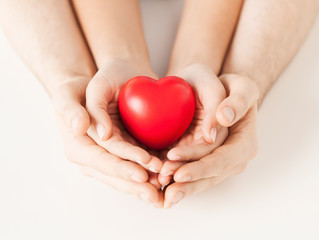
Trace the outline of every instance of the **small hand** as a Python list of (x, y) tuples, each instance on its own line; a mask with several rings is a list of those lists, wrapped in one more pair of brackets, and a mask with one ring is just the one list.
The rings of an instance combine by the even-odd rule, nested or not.
[(194, 118), (190, 126), (179, 141), (167, 152), (161, 153), (165, 160), (159, 176), (159, 182), (163, 185), (167, 185), (170, 181), (175, 170), (187, 162), (197, 160), (211, 153), (214, 149), (222, 144), (228, 135), (228, 129), (220, 126), (216, 118), (216, 113), (218, 105), (222, 102), (226, 95), (224, 87), (220, 81), (209, 66), (198, 64), (192, 64), (178, 71), (176, 75), (183, 78), (190, 83), (195, 93), (196, 101), (196, 109)]
[(86, 106), (91, 118), (91, 126), (88, 131), (88, 135), (99, 145), (118, 157), (138, 163), (152, 172), (159, 172), (162, 166), (162, 161), (155, 156), (151, 156), (127, 131), (120, 119), (118, 108), (118, 98), (121, 87), (131, 78), (140, 75), (145, 75), (156, 78), (155, 74), (148, 70), (143, 69), (136, 66), (132, 63), (125, 60), (117, 59), (112, 59), (99, 70), (90, 82), (87, 88), (86, 95)]
[[(168, 186), (165, 192), (165, 198), (164, 207), (169, 208), (184, 197), (210, 188), (224, 180), (230, 176), (241, 173), (246, 168), (248, 161), (254, 158), (257, 153), (257, 139), (256, 130), (257, 108), (257, 100), (259, 96), (258, 89), (253, 81), (246, 77), (232, 74), (225, 74), (220, 77), (229, 96), (218, 106), (217, 114), (216, 114), (218, 122), (224, 126), (230, 126), (230, 134), (224, 144), (216, 149), (210, 154), (196, 161), (182, 165), (174, 174), (175, 183)], [(228, 113), (232, 110), (232, 114)]]

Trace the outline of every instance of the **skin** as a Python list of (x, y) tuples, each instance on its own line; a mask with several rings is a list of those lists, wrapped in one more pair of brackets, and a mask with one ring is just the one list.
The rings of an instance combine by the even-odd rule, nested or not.
[[(150, 164), (145, 150), (138, 148), (136, 142), (123, 136), (123, 126), (119, 126), (120, 122), (112, 121), (112, 116), (119, 118), (118, 113), (110, 113), (109, 108), (111, 104), (117, 105), (119, 91), (124, 83), (135, 75), (147, 75), (157, 79), (151, 68), (143, 34), (138, 6), (138, 1), (131, 1), (124, 7), (120, 1), (109, 1), (95, 0), (93, 4), (86, 1), (73, 1), (74, 5), (83, 30), (98, 66), (99, 71), (89, 84), (87, 92), (87, 108), (92, 120), (93, 125), (88, 133), (98, 144), (114, 154), (128, 160)], [(196, 93), (197, 102), (196, 117), (189, 131), (175, 147), (173, 151), (159, 153), (162, 160), (174, 159), (179, 152), (183, 152), (190, 147), (196, 148), (197, 160), (212, 152), (217, 146), (221, 145), (227, 136), (227, 129), (219, 127), (215, 115), (217, 107), (226, 95), (223, 85), (216, 76), (219, 72), (234, 29), (241, 7), (242, 1), (236, 0), (229, 2), (219, 1), (203, 1), (199, 3), (194, 1), (186, 1), (183, 17), (172, 56), (169, 72), (185, 79), (191, 84)], [(156, 184), (166, 185), (173, 176), (166, 176), (160, 175)], [(150, 169), (162, 170), (159, 159), (153, 156), (153, 163)], [(116, 72), (111, 66), (115, 64), (113, 58), (124, 65)], [(133, 75), (126, 73), (129, 68), (126, 60), (134, 65)], [(199, 32), (194, 37), (188, 38), (195, 30)], [(148, 162), (143, 161), (142, 151)], [(217, 128), (221, 133), (217, 138)], [(211, 97), (211, 92), (215, 92), (214, 97)], [(198, 48), (198, 46), (209, 46), (208, 48), (204, 47)], [(230, 10), (231, 17), (227, 16)], [(136, 156), (141, 156), (137, 161)], [(212, 31), (204, 31), (209, 28)], [(213, 45), (207, 45), (210, 41)], [(103, 70), (103, 74), (97, 74)], [(126, 22), (130, 22), (129, 27)], [(213, 58), (214, 53), (217, 57)]]
[[(184, 156), (180, 150), (178, 159), (173, 160), (174, 147), (167, 154), (167, 160), (161, 170), (162, 176), (167, 162), (174, 175), (174, 183), (165, 188), (165, 194), (159, 190), (160, 184), (156, 174), (144, 170), (161, 164), (155, 153), (140, 146), (123, 132), (114, 109), (117, 94), (126, 77), (137, 74), (156, 77), (151, 69), (143, 35), (137, 1), (133, 0), (124, 5), (115, 0), (90, 2), (74, 1), (75, 9), (93, 55), (94, 61), (78, 26), (71, 7), (67, 1), (40, 0), (16, 1), (0, 1), (0, 22), (15, 48), (39, 78), (49, 93), (57, 112), (57, 119), (65, 144), (66, 154), (69, 159), (79, 165), (83, 173), (97, 179), (118, 190), (138, 197), (159, 207), (169, 208), (188, 195), (205, 190), (233, 175), (242, 172), (257, 152), (256, 123), (257, 109), (268, 90), (294, 55), (308, 32), (319, 8), (319, 2), (314, 0), (302, 1), (249, 0), (245, 2), (237, 29), (228, 54), (227, 49), (234, 30), (241, 5), (241, 1), (235, 1), (228, 5), (227, 1), (210, 1), (187, 0), (183, 17), (167, 74), (183, 75), (199, 93), (197, 99), (205, 103), (205, 89), (211, 94), (213, 84), (218, 89), (214, 102), (215, 112), (205, 111), (211, 101), (201, 105), (204, 114), (198, 114), (200, 121), (193, 123), (193, 130), (186, 133), (185, 138), (175, 145), (175, 157), (179, 147), (194, 145)], [(223, 127), (229, 127), (229, 136), (223, 145), (219, 146), (223, 141)], [(224, 111), (226, 106), (233, 111), (233, 117), (230, 121)], [(214, 126), (218, 131), (215, 141), (210, 133)], [(94, 98), (97, 89), (108, 95)], [(208, 86), (197, 78), (211, 79)], [(91, 119), (83, 106), (86, 100)], [(98, 122), (102, 124), (100, 131), (96, 130)], [(195, 136), (202, 134), (201, 143)], [(94, 20), (91, 15), (98, 16), (100, 20)], [(201, 148), (208, 152), (203, 156)], [(90, 125), (89, 136), (85, 133)], [(204, 30), (198, 31), (201, 26)]]

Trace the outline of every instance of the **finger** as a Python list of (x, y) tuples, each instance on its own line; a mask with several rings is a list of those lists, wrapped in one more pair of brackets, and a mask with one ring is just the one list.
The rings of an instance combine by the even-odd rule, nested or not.
[(90, 123), (90, 119), (88, 114), (86, 110), (82, 105), (82, 104), (85, 99), (85, 90), (89, 79), (82, 77), (78, 77), (70, 81), (58, 86), (52, 92), (52, 101), (55, 109), (57, 113), (61, 116), (72, 131), (76, 135), (84, 135), (89, 127)]
[(118, 157), (113, 155), (109, 153), (104, 149), (96, 144), (92, 139), (87, 136), (75, 136), (69, 133), (66, 128), (67, 128), (60, 118), (60, 120), (58, 119), (59, 126), (61, 130), (65, 145), (65, 153), (67, 157), (70, 161), (81, 165), (90, 167), (95, 169), (105, 175), (114, 177), (124, 179), (128, 181), (145, 182), (148, 180), (148, 175), (144, 168), (139, 165), (132, 162), (123, 160)]
[(177, 146), (173, 148), (168, 152), (167, 157), (169, 160), (174, 161), (192, 161), (200, 159), (211, 153), (211, 152), (223, 143), (228, 134), (228, 129), (223, 127), (219, 129), (219, 133), (214, 143), (213, 144), (209, 144), (204, 141), (200, 143), (196, 144), (181, 146)]
[(150, 203), (157, 203), (159, 199), (159, 194), (156, 188), (151, 184), (147, 182), (145, 183), (136, 183), (104, 175), (104, 174), (100, 173), (100, 172), (88, 167), (82, 167), (81, 172), (87, 176), (92, 177), (100, 181), (109, 186), (115, 190), (135, 196), (142, 200), (143, 200)]
[(158, 191), (161, 187), (161, 185), (158, 180), (158, 174), (154, 173), (149, 173), (149, 181), (148, 179), (149, 183), (150, 183), (155, 186)]
[(158, 180), (161, 185), (164, 186), (168, 185), (172, 180), (175, 172), (178, 168), (184, 164), (185, 164), (185, 162), (177, 161), (176, 162), (172, 161), (166, 160), (163, 165), (160, 173), (158, 176)]
[(151, 159), (151, 157), (148, 152), (143, 149), (132, 144), (126, 141), (121, 137), (120, 132), (118, 133), (114, 131), (121, 131), (119, 130), (114, 128), (113, 131), (114, 130), (112, 135), (107, 141), (103, 141), (98, 137), (97, 132), (93, 127), (90, 127), (88, 131), (88, 135), (99, 145), (106, 149), (107, 150), (111, 153), (120, 157), (124, 159), (129, 160), (140, 163), (147, 164)]
[(259, 94), (258, 89), (256, 85), (252, 80), (247, 77), (237, 75), (233, 74), (224, 74), (220, 78), (228, 92), (228, 96), (218, 107), (216, 115), (218, 122), (222, 125), (227, 127), (232, 125), (242, 118), (252, 106), (258, 100)]
[(111, 136), (112, 132), (112, 122), (110, 117), (107, 111), (108, 107), (108, 103), (111, 101), (115, 94), (115, 87), (111, 85), (111, 81), (106, 74), (99, 70), (90, 82), (87, 88), (86, 95), (86, 107), (91, 117), (92, 123), (95, 127), (99, 138), (103, 141), (107, 140)]
[(154, 156), (150, 156), (148, 152), (141, 148), (137, 146), (135, 146), (117, 137), (112, 137), (101, 145), (106, 148), (109, 152), (120, 157), (121, 158), (132, 161), (136, 162), (142, 166), (150, 171), (155, 173), (159, 173), (162, 167), (162, 161), (158, 158)]
[(174, 179), (176, 182), (195, 181), (200, 179), (213, 177), (216, 176), (220, 176), (223, 172), (233, 168), (254, 158), (257, 153), (257, 148), (256, 123), (256, 119), (254, 115), (256, 115), (256, 108), (249, 110), (246, 116), (231, 129), (231, 135), (227, 139), (225, 143), (210, 154), (199, 160), (184, 165), (179, 168), (174, 175)]
[(209, 189), (223, 181), (237, 171), (237, 168), (232, 171), (224, 172), (224, 174), (220, 176), (216, 177), (208, 178), (192, 182), (182, 183), (173, 183), (172, 185), (168, 186), (165, 192), (164, 208), (169, 208), (175, 205), (179, 202), (184, 198), (193, 194)]

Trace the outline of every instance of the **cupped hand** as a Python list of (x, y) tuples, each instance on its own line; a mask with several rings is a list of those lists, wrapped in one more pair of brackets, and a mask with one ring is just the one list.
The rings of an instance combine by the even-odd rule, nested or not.
[(161, 155), (165, 161), (159, 176), (159, 182), (163, 185), (167, 185), (171, 180), (174, 173), (177, 169), (188, 161), (192, 161), (197, 160), (211, 153), (214, 149), (222, 144), (228, 135), (228, 131), (226, 127), (222, 127), (218, 122), (216, 116), (217, 109), (219, 105), (226, 97), (226, 93), (223, 85), (209, 66), (201, 64), (192, 64), (172, 74), (178, 76), (188, 81), (194, 90), (196, 101), (196, 109), (194, 118), (190, 126), (177, 143), (173, 145), (171, 149), (162, 152)]
[(88, 134), (96, 143), (104, 148), (111, 153), (123, 159), (132, 161), (138, 163), (150, 171), (155, 173), (159, 172), (162, 166), (162, 162), (158, 157), (150, 155), (145, 146), (141, 146), (128, 132), (120, 120), (118, 109), (118, 99), (121, 88), (131, 78), (142, 75), (148, 76), (153, 78), (157, 78), (155, 74), (150, 70), (142, 66), (138, 66), (129, 61), (120, 59), (111, 59), (99, 69), (88, 85), (86, 93), (86, 106), (91, 118), (91, 126), (88, 131)]
[(121, 158), (110, 153), (103, 148), (97, 145), (90, 137), (85, 134), (90, 124), (90, 118), (84, 107), (86, 87), (89, 81), (88, 77), (73, 77), (72, 80), (66, 82), (54, 88), (51, 92), (52, 101), (56, 111), (57, 120), (59, 128), (63, 137), (66, 156), (70, 161), (79, 165), (84, 174), (95, 178), (101, 181), (111, 187), (119, 191), (133, 195), (141, 199), (151, 203), (157, 206), (161, 206), (163, 197), (162, 192), (158, 191), (158, 187), (157, 176), (149, 173), (141, 166), (133, 162), (124, 160)]
[(257, 100), (259, 96), (259, 92), (255, 83), (247, 77), (233, 74), (226, 74), (219, 77), (224, 85), (228, 96), (217, 108), (216, 118), (221, 125), (226, 126), (231, 126), (229, 129), (229, 135), (224, 144), (217, 148), (210, 154), (196, 161), (181, 165), (176, 171), (174, 175), (174, 183), (167, 187), (165, 193), (164, 207), (169, 208), (185, 197), (198, 192), (203, 191), (212, 187), (229, 177), (233, 175), (241, 173), (246, 168), (248, 161), (254, 158), (257, 153), (257, 149), (258, 145), (256, 131), (257, 109)]

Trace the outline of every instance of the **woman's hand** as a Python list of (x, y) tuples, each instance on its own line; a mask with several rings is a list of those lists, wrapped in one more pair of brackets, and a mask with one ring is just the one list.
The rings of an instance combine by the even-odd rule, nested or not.
[(228, 129), (219, 125), (216, 116), (217, 109), (219, 105), (226, 97), (226, 93), (223, 85), (209, 66), (201, 64), (192, 64), (178, 71), (174, 74), (181, 77), (190, 83), (195, 93), (196, 101), (196, 109), (194, 118), (190, 126), (179, 141), (167, 152), (165, 151), (161, 154), (166, 160), (161, 170), (159, 177), (159, 182), (163, 185), (167, 185), (170, 181), (176, 169), (183, 165), (187, 161), (192, 161), (197, 160), (211, 153), (214, 149), (222, 144), (228, 135)]
[(118, 157), (138, 163), (148, 169), (149, 171), (157, 173), (161, 170), (162, 165), (162, 161), (155, 156), (151, 156), (148, 151), (142, 148), (140, 144), (128, 133), (121, 121), (118, 110), (118, 98), (121, 88), (130, 78), (141, 75), (151, 76), (149, 77), (157, 78), (151, 70), (136, 66), (132, 61), (130, 61), (119, 59), (110, 59), (104, 66), (100, 68), (87, 87), (86, 96), (86, 106), (91, 118), (91, 126), (88, 131), (88, 135), (99, 145)]
[(88, 136), (85, 133), (90, 124), (89, 116), (82, 104), (85, 102), (85, 93), (87, 84), (89, 80), (87, 77), (76, 77), (71, 80), (55, 88), (52, 92), (52, 99), (57, 115), (57, 120), (64, 142), (66, 156), (70, 161), (79, 165), (81, 170), (84, 174), (95, 178), (101, 181), (107, 185), (119, 191), (133, 195), (143, 200), (157, 205), (162, 203), (162, 193), (158, 192), (158, 188), (154, 182), (154, 177), (150, 174), (140, 165), (130, 161), (126, 161), (117, 156), (111, 154), (103, 148), (99, 146)]
[(216, 117), (219, 123), (224, 126), (228, 126), (233, 125), (229, 129), (229, 136), (223, 145), (214, 150), (212, 153), (196, 161), (182, 165), (174, 174), (174, 183), (168, 186), (165, 192), (165, 198), (164, 207), (168, 208), (175, 204), (183, 198), (197, 192), (203, 191), (212, 187), (230, 176), (241, 173), (246, 168), (248, 161), (254, 158), (257, 153), (257, 138), (256, 131), (257, 109), (257, 102), (259, 95), (258, 89), (253, 81), (246, 77), (232, 74), (221, 75), (220, 78), (224, 85), (228, 96), (218, 107)]

